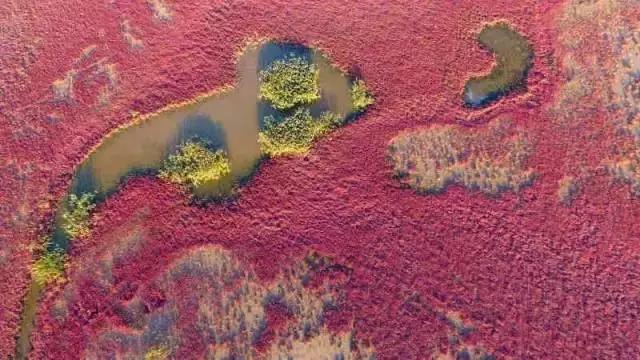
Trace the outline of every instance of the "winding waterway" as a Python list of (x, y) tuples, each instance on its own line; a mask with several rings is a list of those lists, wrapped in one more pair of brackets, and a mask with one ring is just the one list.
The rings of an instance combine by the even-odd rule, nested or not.
[[(278, 111), (269, 104), (259, 99), (259, 72), (269, 66), (273, 61), (299, 56), (314, 64), (319, 71), (320, 100), (309, 107), (314, 116), (326, 111), (346, 117), (354, 112), (351, 97), (351, 80), (336, 68), (319, 51), (295, 44), (267, 42), (248, 46), (237, 61), (237, 81), (234, 87), (203, 95), (189, 101), (169, 106), (155, 113), (139, 117), (129, 125), (109, 133), (78, 166), (67, 194), (58, 209), (49, 250), (68, 251), (71, 241), (61, 225), (69, 195), (95, 194), (95, 201), (100, 202), (117, 190), (128, 177), (157, 172), (169, 155), (176, 151), (179, 145), (195, 137), (207, 142), (216, 148), (225, 150), (231, 164), (231, 174), (217, 181), (205, 184), (194, 189), (194, 196), (201, 198), (217, 197), (229, 193), (241, 180), (250, 176), (259, 164), (262, 155), (257, 139), (265, 116), (285, 117), (286, 113)], [(42, 286), (33, 281), (25, 297), (16, 352), (16, 359), (26, 359), (31, 348), (30, 339), (40, 298), (44, 290)]]

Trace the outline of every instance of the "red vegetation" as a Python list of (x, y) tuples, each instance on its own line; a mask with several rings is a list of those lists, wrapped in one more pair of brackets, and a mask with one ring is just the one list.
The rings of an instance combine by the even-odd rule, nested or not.
[[(377, 103), (362, 118), (321, 141), (307, 158), (269, 160), (246, 187), (237, 202), (200, 208), (186, 205), (186, 197), (173, 187), (148, 178), (134, 179), (97, 210), (93, 236), (72, 249), (72, 264), (99, 247), (117, 243), (114, 229), (127, 226), (141, 210), (137, 225), (148, 237), (135, 257), (112, 269), (116, 293), (105, 293), (72, 265), (69, 274), (79, 295), (62, 324), (50, 314), (55, 293), (43, 300), (34, 337), (34, 358), (77, 359), (87, 344), (87, 335), (119, 320), (112, 305), (162, 272), (180, 250), (196, 244), (213, 243), (225, 246), (266, 280), (313, 249), (352, 269), (342, 307), (328, 319), (332, 327), (342, 327), (353, 319), (360, 339), (370, 339), (381, 359), (422, 359), (447, 346), (447, 324), (439, 319), (439, 311), (459, 311), (476, 329), (468, 343), (479, 343), (499, 357), (538, 359), (577, 358), (634, 358), (640, 351), (639, 296), (640, 201), (629, 198), (626, 186), (611, 186), (605, 174), (589, 178), (571, 208), (557, 204), (557, 183), (569, 168), (598, 165), (615, 136), (585, 128), (586, 134), (560, 129), (547, 110), (559, 81), (554, 53), (554, 19), (559, 1), (438, 1), (401, 4), (383, 1), (272, 1), (175, 1), (170, 22), (156, 21), (145, 2), (73, 1), (60, 5), (48, 0), (17, 4), (24, 16), (10, 20), (23, 26), (7, 59), (16, 59), (0, 68), (4, 72), (24, 67), (25, 77), (0, 93), (1, 122), (0, 215), (0, 358), (13, 354), (21, 299), (28, 285), (29, 244), (35, 244), (37, 231), (64, 192), (74, 166), (111, 129), (128, 121), (130, 111), (147, 112), (233, 82), (235, 50), (250, 36), (266, 36), (318, 45), (340, 66), (357, 69), (376, 96)], [(402, 131), (439, 122), (481, 126), (500, 113), (510, 117), (536, 141), (529, 164), (541, 177), (519, 195), (508, 193), (496, 199), (454, 187), (439, 196), (421, 196), (396, 184), (385, 157), (388, 140)], [(507, 19), (532, 42), (536, 55), (529, 79), (529, 92), (505, 98), (487, 110), (470, 112), (462, 107), (461, 89), (469, 75), (489, 71), (493, 59), (476, 44), (474, 34), (486, 20)], [(91, 56), (117, 65), (118, 86), (109, 106), (100, 107), (96, 98), (100, 80), (87, 78), (76, 82), (71, 103), (52, 103), (51, 83), (71, 69), (82, 50), (93, 43), (98, 47)], [(122, 38), (121, 22), (128, 20), (145, 46), (134, 52)], [(34, 60), (25, 64), (16, 53), (35, 42)], [(150, 291), (145, 306), (157, 306), (163, 297)], [(573, 149), (594, 149), (576, 164)]]

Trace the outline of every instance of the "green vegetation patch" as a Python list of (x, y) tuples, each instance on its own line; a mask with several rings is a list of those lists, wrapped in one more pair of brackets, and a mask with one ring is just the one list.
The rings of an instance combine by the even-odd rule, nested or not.
[(351, 97), (354, 111), (357, 113), (363, 112), (366, 108), (374, 103), (374, 99), (363, 80), (357, 78), (353, 83), (351, 89)]
[(65, 266), (67, 259), (66, 254), (61, 250), (54, 250), (46, 252), (32, 265), (31, 270), (32, 277), (36, 283), (37, 283), (41, 286), (63, 279), (64, 275)]
[(489, 149), (489, 143), (501, 143), (496, 139), (488, 142), (479, 135), (467, 134), (451, 126), (437, 126), (429, 129), (401, 135), (392, 140), (389, 147), (389, 156), (394, 168), (394, 173), (404, 183), (422, 193), (436, 193), (442, 191), (451, 184), (459, 184), (471, 190), (477, 190), (490, 195), (494, 195), (507, 190), (519, 191), (523, 187), (531, 184), (534, 178), (534, 171), (523, 168), (528, 152), (527, 143), (521, 135), (506, 141), (507, 150), (501, 155), (494, 154), (494, 149)]
[(180, 148), (166, 160), (163, 168), (159, 173), (159, 177), (167, 181), (194, 188), (205, 183), (218, 180), (230, 174), (231, 170), (230, 162), (223, 150), (212, 151), (204, 143), (193, 141), (188, 141), (180, 146)]
[(95, 207), (94, 201), (95, 199), (95, 195), (91, 193), (85, 193), (79, 196), (75, 194), (70, 194), (67, 202), (67, 206), (62, 215), (62, 228), (67, 235), (72, 239), (88, 236), (90, 229), (90, 213)]
[(258, 138), (262, 153), (267, 156), (272, 157), (303, 154), (309, 151), (312, 146), (314, 141), (328, 133), (343, 124), (343, 118), (337, 115), (327, 112), (323, 114), (318, 118), (313, 117), (308, 109), (301, 109), (296, 110), (292, 115), (286, 117), (280, 121), (272, 116), (266, 117), (264, 129), (259, 133)]
[(170, 355), (170, 351), (167, 347), (161, 346), (157, 346), (150, 349), (145, 353), (144, 360), (164, 360), (168, 359)]
[(288, 110), (300, 105), (311, 104), (320, 98), (319, 85), (318, 86), (319, 72), (314, 65), (309, 63), (301, 58), (296, 57), (284, 60), (276, 60), (266, 69), (260, 72), (260, 83), (259, 95), (261, 99), (268, 101), (278, 110)]
[(480, 44), (495, 54), (496, 64), (488, 75), (470, 78), (465, 85), (464, 100), (467, 105), (475, 107), (482, 106), (503, 96), (514, 89), (523, 85), (533, 60), (533, 50), (527, 39), (521, 35), (506, 22), (498, 22), (485, 25), (477, 39)]

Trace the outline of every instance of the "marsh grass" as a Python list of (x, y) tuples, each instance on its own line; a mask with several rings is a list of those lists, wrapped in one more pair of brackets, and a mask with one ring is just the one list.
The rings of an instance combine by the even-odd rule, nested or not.
[(609, 164), (608, 168), (611, 176), (616, 180), (627, 184), (630, 186), (631, 192), (635, 197), (640, 197), (640, 149), (632, 155), (617, 162)]
[(318, 82), (319, 76), (319, 71), (314, 64), (311, 64), (301, 58), (295, 57), (292, 58), (274, 61), (267, 69), (261, 71), (259, 76), (260, 80), (259, 94), (260, 98), (271, 103), (273, 107), (279, 110), (288, 110), (301, 105), (308, 105), (316, 101), (320, 98), (320, 94)]
[[(614, 158), (603, 159), (602, 164), (606, 165), (612, 179), (629, 185), (631, 194), (640, 197), (640, 29), (637, 23), (628, 21), (629, 11), (635, 7), (636, 1), (622, 0), (595, 0), (591, 1), (569, 0), (564, 5), (558, 24), (561, 53), (564, 54), (563, 67), (566, 79), (559, 92), (553, 112), (563, 124), (570, 124), (576, 129), (586, 126), (593, 119), (594, 113), (602, 111), (607, 121), (607, 130), (616, 135), (610, 139), (617, 144), (624, 144), (624, 150)], [(559, 190), (559, 197), (572, 194), (570, 183), (564, 183)]]
[[(615, 161), (607, 161), (610, 175), (616, 180), (628, 184), (631, 192), (636, 197), (640, 197), (640, 28), (630, 28), (629, 25), (614, 27), (607, 32), (613, 43), (614, 53), (612, 57), (616, 62), (615, 67), (607, 68), (607, 74), (610, 79), (610, 90), (613, 109), (616, 115), (613, 122), (617, 128), (619, 134), (629, 137), (633, 145), (632, 149)], [(619, 7), (612, 12), (621, 11), (628, 3), (620, 1)]]
[(291, 336), (281, 340), (279, 343), (272, 345), (267, 354), (266, 359), (286, 360), (291, 359), (331, 359), (354, 360), (375, 360), (375, 353), (372, 348), (356, 343), (353, 332), (345, 332), (337, 334), (332, 334), (324, 326), (315, 337), (308, 339), (303, 339)]
[(477, 190), (490, 195), (496, 195), (504, 191), (511, 190), (518, 192), (522, 188), (531, 184), (534, 179), (534, 174), (532, 170), (525, 170), (508, 160), (504, 159), (496, 159), (483, 155), (470, 157), (470, 159), (457, 169), (456, 174), (455, 181), (459, 182), (469, 189), (473, 190)]
[(508, 190), (518, 191), (522, 188), (531, 184), (535, 176), (533, 171), (523, 166), (529, 152), (527, 143), (523, 136), (519, 135), (506, 139), (502, 156), (493, 155), (494, 149), (490, 149), (492, 142), (450, 126), (436, 126), (428, 129), (400, 135), (390, 142), (388, 153), (396, 176), (404, 183), (422, 193), (438, 193), (446, 189), (449, 185), (456, 184), (491, 195), (495, 195)]
[(422, 192), (433, 193), (441, 191), (454, 180), (456, 171), (455, 166), (464, 158), (465, 139), (459, 138), (452, 127), (440, 127), (427, 131), (411, 133), (399, 136), (392, 141), (389, 147), (389, 153), (393, 163), (396, 176), (403, 178), (413, 187)]
[(615, 69), (611, 82), (614, 104), (620, 115), (619, 126), (628, 134), (634, 137), (635, 142), (640, 145), (640, 26), (636, 29), (619, 29), (617, 34), (614, 34), (614, 38), (621, 39), (618, 44), (619, 52)]

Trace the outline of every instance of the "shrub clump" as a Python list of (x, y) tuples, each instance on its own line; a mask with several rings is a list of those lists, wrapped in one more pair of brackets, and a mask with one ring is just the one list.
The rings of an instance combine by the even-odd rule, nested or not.
[(47, 284), (61, 280), (64, 276), (64, 271), (67, 258), (66, 254), (61, 250), (55, 250), (46, 252), (32, 265), (31, 270), (32, 277), (37, 284), (41, 286), (47, 285)]
[(640, 197), (640, 56), (640, 29), (631, 29), (625, 28), (609, 36), (616, 41), (616, 58), (617, 62), (611, 85), (613, 95), (613, 103), (621, 119), (617, 121), (620, 133), (632, 137), (633, 147), (621, 160), (609, 165), (609, 172), (614, 179), (630, 185), (631, 192), (635, 197)]
[(436, 193), (442, 191), (452, 184), (459, 184), (471, 190), (477, 190), (487, 194), (494, 195), (506, 190), (518, 191), (533, 181), (534, 175), (532, 170), (524, 168), (524, 161), (528, 155), (527, 145), (521, 135), (509, 140), (507, 153), (500, 157), (492, 156), (485, 142), (477, 135), (466, 134), (450, 126), (438, 126), (433, 128), (402, 135), (392, 140), (389, 146), (389, 156), (393, 165), (395, 174), (404, 183), (422, 193)]
[(182, 185), (188, 186), (193, 188), (205, 183), (218, 180), (230, 174), (231, 170), (230, 162), (224, 151), (221, 150), (213, 151), (209, 149), (201, 142), (188, 141), (182, 145), (175, 153), (169, 156), (165, 163), (163, 168), (159, 173), (159, 177), (165, 180)]
[(360, 79), (358, 79), (353, 82), (351, 89), (351, 97), (353, 108), (353, 110), (357, 113), (363, 112), (366, 108), (374, 103), (374, 99), (370, 93), (365, 83)]
[(272, 157), (303, 154), (309, 151), (315, 140), (325, 135), (343, 123), (343, 118), (337, 115), (328, 112), (324, 113), (318, 118), (313, 118), (309, 110), (300, 108), (296, 110), (293, 114), (279, 121), (274, 116), (269, 116), (265, 118), (265, 122), (264, 129), (259, 133), (258, 138), (262, 153), (267, 156)]
[(314, 65), (307, 62), (301, 58), (296, 57), (284, 60), (275, 60), (267, 69), (260, 72), (260, 82), (259, 95), (261, 99), (269, 101), (277, 110), (288, 110), (300, 105), (311, 104), (320, 98), (319, 85), (318, 87), (319, 72)]
[(91, 193), (85, 193), (79, 196), (75, 194), (70, 194), (67, 203), (67, 207), (62, 215), (62, 228), (69, 237), (73, 239), (87, 236), (90, 231), (90, 213), (95, 208), (94, 199), (95, 195)]

